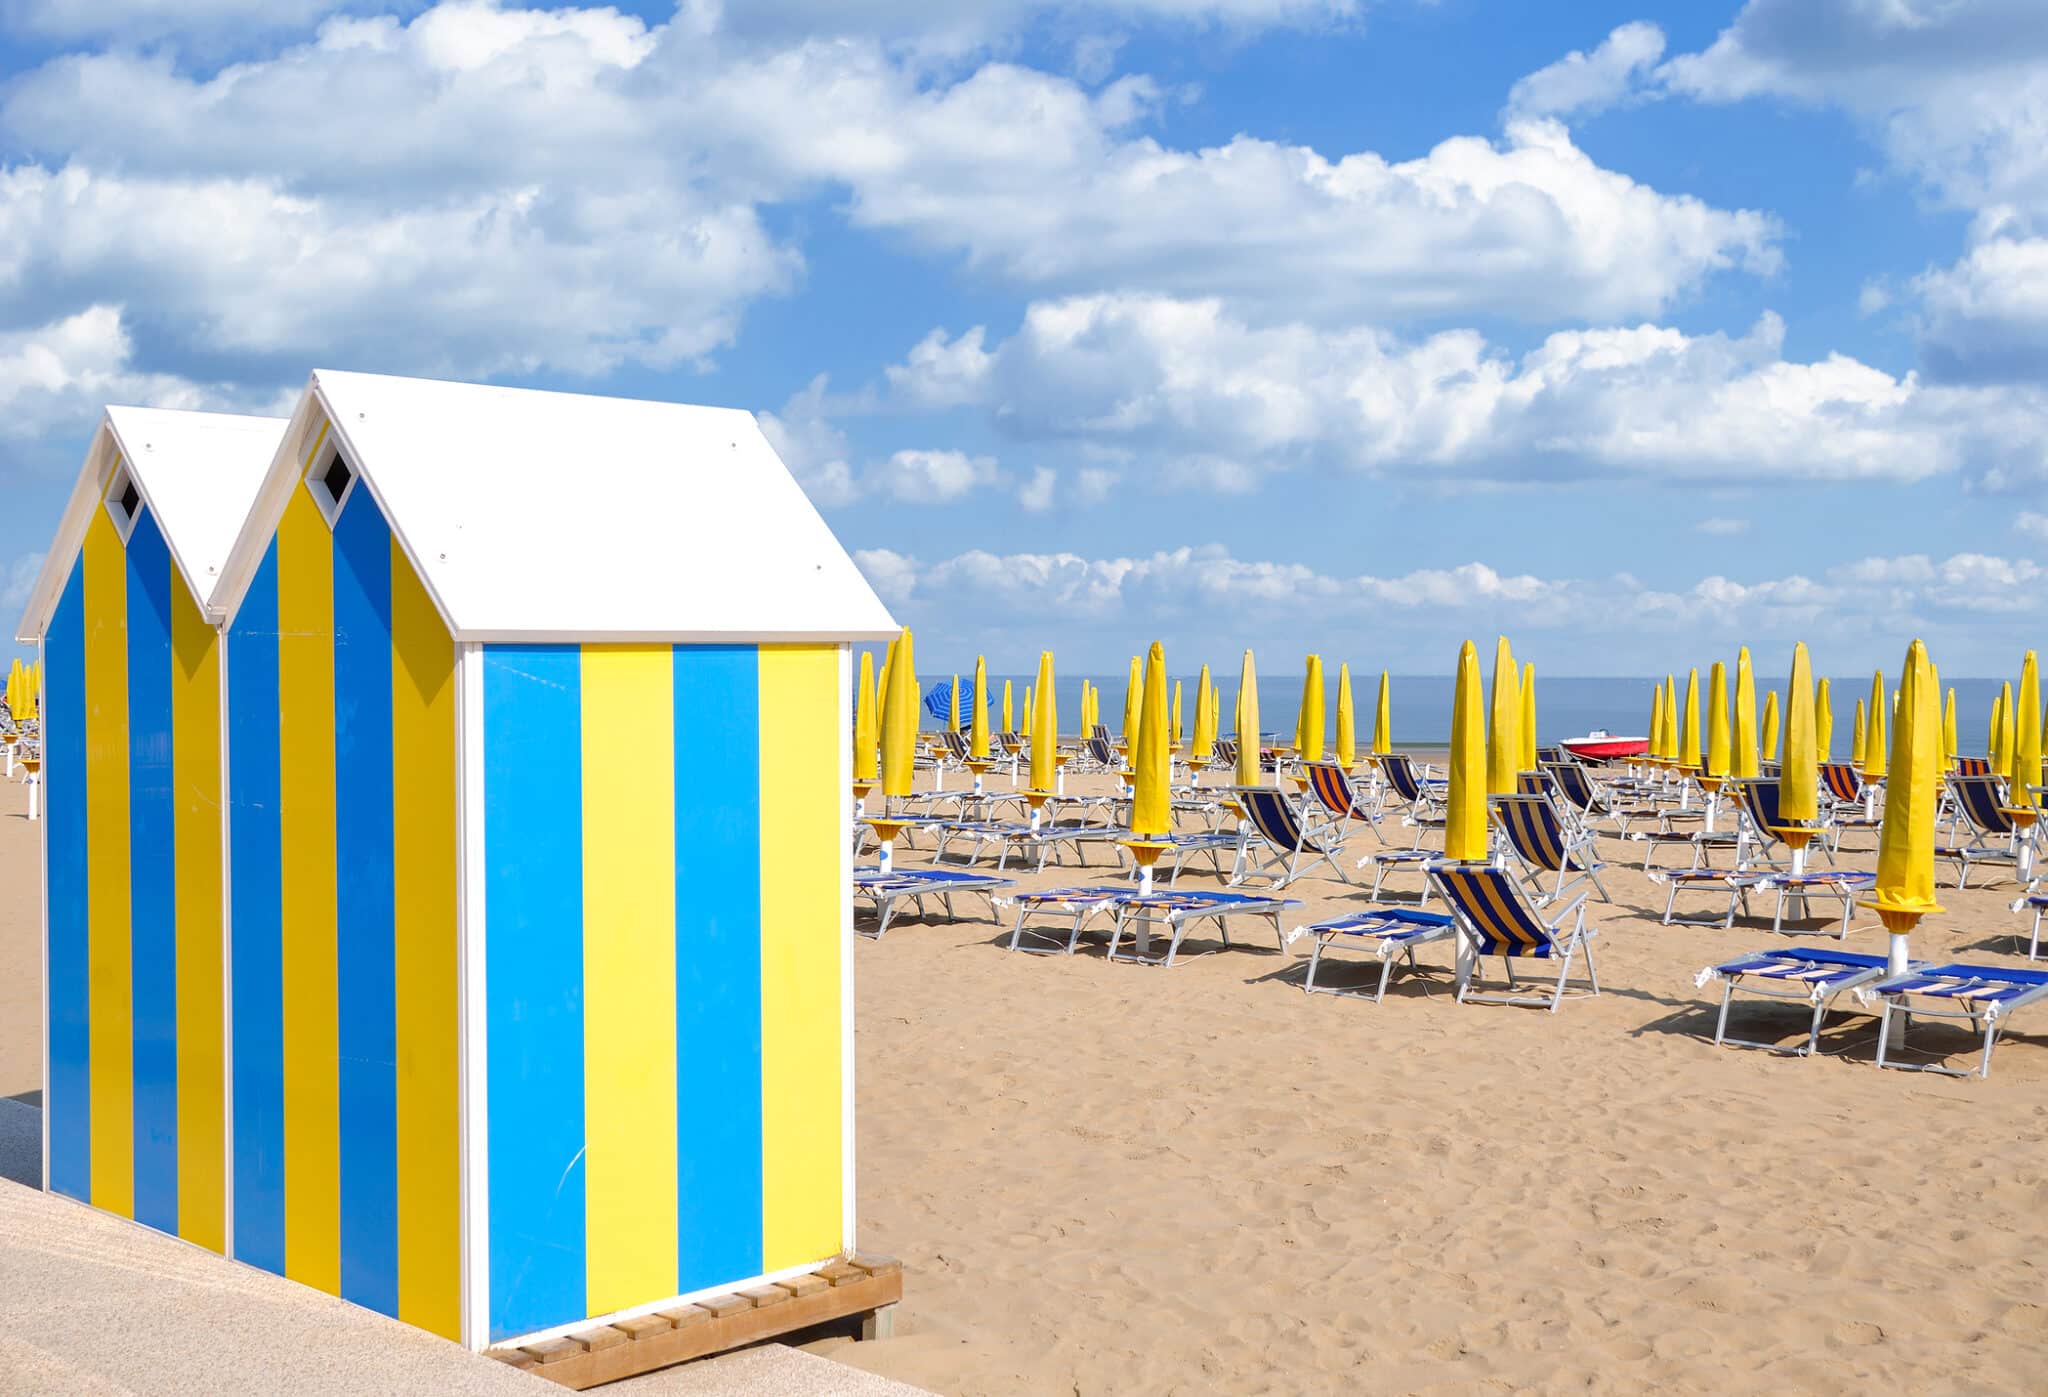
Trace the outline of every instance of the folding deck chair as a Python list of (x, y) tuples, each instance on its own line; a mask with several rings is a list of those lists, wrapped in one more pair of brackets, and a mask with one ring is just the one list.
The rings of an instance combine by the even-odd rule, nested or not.
[(1390, 753), (1378, 757), (1378, 765), (1393, 794), (1406, 808), (1403, 813), (1404, 822), (1423, 828), (1441, 828), (1448, 787), (1448, 780), (1428, 776), (1426, 771), (1418, 772), (1411, 758), (1403, 753)]
[[(1601, 866), (1592, 835), (1569, 830), (1546, 795), (1538, 793), (1495, 796), (1490, 803), (1495, 823), (1504, 836), (1506, 847), (1520, 865), (1530, 889), (1538, 894), (1536, 905), (1541, 907), (1560, 898), (1566, 890), (1588, 880), (1603, 902), (1612, 900), (1597, 876)], [(1540, 878), (1545, 871), (1555, 875), (1552, 887), (1545, 893)]]
[[(1287, 939), (1307, 934), (1314, 940), (1304, 986), (1305, 992), (1367, 999), (1374, 1003), (1382, 1002), (1395, 961), (1405, 956), (1411, 971), (1417, 969), (1414, 950), (1423, 945), (1455, 936), (1455, 924), (1451, 915), (1426, 913), (1409, 909), (1374, 908), (1296, 928)], [(1356, 947), (1368, 948), (1381, 963), (1375, 990), (1348, 989), (1315, 983), (1324, 956), (1331, 951)]]
[[(1224, 892), (1156, 892), (1147, 897), (1130, 888), (1087, 886), (1025, 892), (995, 899), (997, 905), (1016, 906), (1018, 913), (1008, 948), (1033, 954), (1075, 954), (1083, 931), (1092, 919), (1107, 915), (1111, 920), (1108, 958), (1168, 966), (1174, 964), (1188, 924), (1203, 919), (1216, 920), (1225, 948), (1229, 948), (1228, 917), (1250, 915), (1269, 918), (1282, 951), (1287, 943), (1280, 921), (1283, 910), (1301, 905), (1293, 899)], [(1165, 954), (1153, 957), (1149, 951), (1150, 926), (1163, 921), (1171, 934)], [(1069, 918), (1064, 936), (1030, 925), (1033, 916)], [(1136, 951), (1121, 955), (1118, 950), (1127, 918), (1135, 920)], [(1027, 936), (1050, 944), (1041, 946), (1023, 944)]]
[(1660, 813), (1655, 806), (1627, 805), (1619, 803), (1611, 792), (1597, 784), (1586, 767), (1575, 761), (1542, 763), (1542, 769), (1551, 779), (1557, 792), (1568, 805), (1580, 812), (1581, 823), (1588, 824), (1603, 819), (1612, 821), (1618, 834), (1627, 836), (1630, 820), (1657, 819)]
[[(1477, 978), (1478, 962), (1488, 955), (1501, 956), (1507, 975), (1509, 994), (1472, 991), (1467, 976), (1461, 974), (1457, 994), (1459, 1001), (1543, 1006), (1553, 1013), (1567, 993), (1573, 960), (1584, 951), (1590, 995), (1600, 991), (1590, 941), (1597, 932), (1585, 924), (1585, 893), (1564, 907), (1553, 920), (1546, 920), (1530, 905), (1512, 874), (1495, 865), (1438, 863), (1430, 867), (1429, 876), (1445, 900), (1475, 959), (1470, 978)], [(1515, 959), (1551, 959), (1559, 964), (1558, 977), (1547, 993), (1516, 995)]]
[(1237, 865), (1230, 880), (1234, 886), (1259, 873), (1275, 877), (1273, 887), (1276, 892), (1320, 864), (1327, 864), (1339, 879), (1347, 883), (1352, 881), (1336, 860), (1341, 847), (1341, 832), (1333, 819), (1311, 825), (1283, 792), (1271, 787), (1240, 788), (1235, 792), (1253, 831), (1272, 851), (1271, 856), (1254, 863), (1249, 838), (1240, 850)]
[[(1917, 967), (1900, 976), (1887, 978), (1859, 993), (1859, 998), (1882, 1000), (1883, 1010), (1877, 1056), (1877, 1065), (1960, 1076), (1977, 1075), (1987, 1077), (1998, 1032), (2017, 1010), (2048, 997), (2048, 971), (1953, 963), (1930, 967)], [(1976, 1068), (1958, 1069), (1939, 1063), (1914, 1064), (1888, 1061), (1890, 1033), (1895, 1010), (1901, 1019), (1899, 1047), (1906, 1047), (1905, 1020), (1910, 1016), (1967, 1020), (1984, 1035), (1981, 1058)]]
[(1340, 842), (1352, 819), (1361, 819), (1370, 824), (1376, 836), (1383, 838), (1379, 812), (1363, 793), (1358, 790), (1342, 766), (1333, 762), (1309, 762), (1302, 767), (1308, 782), (1308, 790), (1339, 823), (1338, 837)]
[(1012, 880), (959, 870), (896, 869), (884, 875), (878, 867), (857, 867), (853, 872), (853, 894), (868, 901), (877, 911), (877, 925), (872, 933), (861, 932), (879, 941), (886, 933), (898, 902), (910, 900), (922, 916), (926, 897), (939, 897), (949, 919), (958, 919), (951, 900), (955, 893), (981, 893), (989, 898), (992, 914), (995, 892), (1013, 885)]
[[(1817, 1051), (1819, 1030), (1832, 1001), (1840, 994), (1867, 986), (1885, 976), (1886, 957), (1807, 947), (1754, 952), (1700, 971), (1694, 983), (1701, 988), (1716, 978), (1724, 985), (1714, 1041), (1716, 1045), (1742, 1046), (1803, 1056)], [(1806, 1042), (1797, 1046), (1727, 1036), (1727, 1022), (1731, 998), (1738, 989), (1746, 993), (1783, 1001), (1805, 1002), (1813, 1007)], [(1788, 989), (1767, 988), (1779, 985), (1796, 987)]]
[(1970, 838), (1960, 843), (1936, 846), (1935, 856), (1957, 865), (1958, 889), (1964, 888), (1971, 867), (1980, 862), (2012, 864), (2016, 877), (2019, 857), (2018, 840), (2031, 837), (2031, 831), (2021, 832), (2008, 810), (2004, 779), (1994, 774), (1974, 776), (1950, 776), (1947, 785), (1957, 808), (1970, 831)]
[(1818, 773), (1821, 794), (1829, 801), (1823, 814), (1828, 830), (1830, 849), (1839, 850), (1843, 832), (1858, 830), (1877, 830), (1881, 825), (1881, 817), (1869, 814), (1865, 785), (1860, 771), (1855, 764), (1846, 762), (1827, 762), (1819, 764)]

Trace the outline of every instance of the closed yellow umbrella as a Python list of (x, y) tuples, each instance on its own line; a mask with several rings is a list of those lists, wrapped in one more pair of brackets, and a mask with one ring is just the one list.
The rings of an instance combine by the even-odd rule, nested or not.
[[(1497, 641), (1488, 712), (1486, 787), (1489, 794), (1513, 794), (1516, 790), (1521, 746), (1518, 731), (1520, 716), (1519, 673), (1507, 637), (1501, 636)], [(1483, 827), (1485, 815), (1482, 801), (1480, 818)]]
[(1926, 650), (1917, 638), (1907, 650), (1901, 686), (1901, 704), (1889, 754), (1889, 779), (1880, 842), (1874, 905), (1891, 936), (1888, 961), (1892, 974), (1904, 973), (1910, 958), (1908, 935), (1923, 915), (1942, 910), (1935, 899), (1933, 856), (1936, 812), (1941, 784), (1939, 713)]
[(1305, 761), (1322, 761), (1325, 746), (1326, 712), (1322, 664), (1319, 654), (1310, 654), (1307, 659), (1301, 715), (1301, 730), (1297, 742), (1297, 751)]
[(1864, 699), (1858, 698), (1855, 705), (1849, 761), (1860, 767), (1867, 749), (1867, 718), (1866, 703)]
[(1762, 719), (1762, 756), (1765, 761), (1776, 761), (1778, 757), (1778, 746), (1780, 730), (1780, 708), (1778, 691), (1774, 689), (1767, 692)]
[(2017, 708), (2010, 681), (2001, 685), (1999, 755), (1998, 771), (2007, 778), (2008, 784), (2013, 781), (2017, 768), (2016, 759)]
[(1220, 730), (1220, 687), (1212, 683), (1210, 690), (1209, 701), (1208, 731), (1212, 752), (1215, 739)]
[(855, 708), (853, 765), (853, 780), (857, 783), (874, 783), (879, 777), (879, 724), (873, 652), (862, 650)]
[(1170, 730), (1170, 747), (1177, 750), (1181, 745), (1181, 739), (1184, 730), (1182, 724), (1182, 688), (1181, 681), (1175, 680), (1172, 687)]
[(1244, 652), (1236, 708), (1236, 736), (1238, 750), (1235, 780), (1239, 786), (1256, 786), (1262, 784), (1262, 769), (1260, 761), (1259, 711), (1254, 657), (1252, 649)]
[(1697, 668), (1693, 667), (1689, 672), (1681, 723), (1680, 764), (1689, 769), (1698, 769), (1701, 763), (1700, 689)]
[(1680, 752), (1680, 734), (1675, 676), (1667, 675), (1664, 690), (1663, 738), (1664, 742), (1663, 758), (1667, 761), (1677, 763)]
[(1456, 674), (1450, 750), (1445, 856), (1449, 862), (1482, 862), (1488, 859), (1488, 787), (1489, 743), (1483, 722), (1479, 672), (1476, 649), (1468, 639), (1461, 648)]
[(1886, 739), (1888, 706), (1885, 702), (1885, 688), (1881, 670), (1873, 675), (1862, 758), (1862, 770), (1866, 779), (1883, 778), (1886, 774), (1887, 743)]
[(1647, 756), (1654, 762), (1663, 759), (1663, 688), (1662, 681), (1653, 684), (1652, 710), (1650, 720)]
[(970, 726), (969, 758), (976, 760), (986, 760), (989, 755), (989, 736), (986, 665), (984, 656), (977, 656), (974, 677), (974, 688)]
[(1952, 765), (1959, 750), (1959, 733), (1957, 717), (1955, 690), (1951, 687), (1946, 691), (1943, 719), (1943, 752), (1945, 764)]
[(40, 698), (41, 664), (39, 660), (27, 665), (24, 695), (24, 702), (29, 719), (39, 721), (40, 711)]
[(1738, 650), (1735, 685), (1734, 747), (1731, 760), (1732, 774), (1739, 779), (1753, 778), (1759, 775), (1755, 692), (1751, 656), (1746, 646)]
[(1993, 773), (2002, 774), (2001, 741), (2003, 722), (2003, 694), (1996, 694), (1993, 699), (1987, 737), (1987, 758)]
[(956, 732), (961, 731), (961, 713), (959, 676), (955, 673), (952, 677), (947, 726), (947, 731)]
[(1150, 646), (1145, 664), (1137, 739), (1133, 757), (1131, 830), (1141, 838), (1158, 838), (1171, 834), (1170, 775), (1170, 752), (1167, 727), (1169, 719), (1162, 645), (1156, 641)]
[(1142, 694), (1141, 660), (1135, 655), (1130, 661), (1121, 731), (1122, 738), (1127, 749), (1134, 750), (1138, 734), (1139, 710)]
[(1335, 748), (1335, 762), (1348, 771), (1356, 762), (1355, 712), (1348, 663), (1340, 663), (1338, 680)]
[(1784, 720), (1785, 745), (1780, 780), (1780, 815), (1789, 823), (1814, 821), (1818, 816), (1817, 755), (1814, 706), (1809, 655), (1803, 643), (1796, 643), (1787, 687)]
[(2014, 775), (2009, 784), (2010, 805), (2015, 808), (2032, 809), (2037, 804), (2031, 788), (2041, 782), (2041, 728), (2035, 717), (2040, 710), (2040, 689), (2036, 651), (2028, 650), (2024, 656), (2015, 710), (2018, 721), (2016, 725)]
[(1707, 721), (1707, 738), (1704, 755), (1704, 775), (1715, 781), (1725, 780), (1730, 773), (1733, 746), (1728, 700), (1725, 664), (1715, 661), (1710, 668), (1706, 713)]
[(1013, 713), (1012, 694), (1012, 681), (1006, 678), (1003, 683), (1002, 698), (1002, 731), (1007, 734), (1016, 731)]
[(877, 736), (879, 742), (881, 732), (886, 726), (886, 705), (891, 679), (891, 670), (897, 654), (898, 638), (892, 638), (886, 647), (878, 675), (877, 690)]
[(1818, 679), (1816, 686), (1815, 711), (1815, 737), (1817, 761), (1824, 763), (1831, 759), (1831, 745), (1833, 722), (1830, 679), (1823, 677)]
[(888, 687), (883, 699), (882, 722), (880, 735), (881, 773), (884, 795), (893, 798), (906, 797), (911, 793), (916, 735), (918, 727), (912, 632), (905, 628), (895, 644), (893, 660), (888, 667)]
[(1191, 738), (1189, 760), (1206, 762), (1212, 750), (1215, 736), (1214, 713), (1214, 690), (1208, 665), (1203, 664), (1199, 671), (1195, 702), (1194, 729)]
[(1520, 689), (1521, 709), (1519, 728), (1521, 739), (1521, 770), (1534, 772), (1538, 765), (1537, 759), (1535, 674), (1533, 662), (1524, 662)]
[(1027, 684), (1024, 695), (1022, 713), (1022, 727), (1017, 731), (1028, 743), (1033, 731), (1033, 687)]
[(1056, 785), (1058, 736), (1054, 657), (1049, 649), (1041, 652), (1032, 700), (1030, 770), (1030, 788), (1037, 792), (1051, 792)]
[(1375, 756), (1391, 754), (1391, 713), (1389, 672), (1383, 668), (1380, 676), (1376, 705), (1374, 729), (1372, 739), (1372, 751)]

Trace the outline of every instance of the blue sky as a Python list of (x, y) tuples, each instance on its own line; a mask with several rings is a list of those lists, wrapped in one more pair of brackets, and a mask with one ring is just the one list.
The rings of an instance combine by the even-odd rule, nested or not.
[(103, 402), (280, 411), (316, 364), (749, 407), (938, 670), (986, 649), (996, 670), (1021, 672), (1044, 644), (1077, 670), (1109, 671), (1154, 636), (1181, 662), (1326, 648), (1405, 673), (1447, 673), (1462, 638), (1502, 632), (1549, 674), (1651, 674), (1805, 639), (1826, 671), (1892, 668), (1915, 633), (1952, 675), (2009, 673), (2040, 628), (2048, 525), (2048, 36), (2035, 0), (1809, 0), (1531, 5), (1515, 0), (768, 1), (570, 8), (310, 0), (0, 0), (0, 610), (15, 616)]

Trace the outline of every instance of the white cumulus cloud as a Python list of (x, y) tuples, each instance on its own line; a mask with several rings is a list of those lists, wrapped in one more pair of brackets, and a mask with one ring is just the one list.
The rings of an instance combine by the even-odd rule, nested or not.
[(1510, 92), (1506, 110), (1519, 117), (1593, 115), (1634, 96), (1665, 51), (1665, 35), (1657, 25), (1640, 20), (1618, 26), (1591, 53), (1574, 50), (1563, 58), (1516, 81)]

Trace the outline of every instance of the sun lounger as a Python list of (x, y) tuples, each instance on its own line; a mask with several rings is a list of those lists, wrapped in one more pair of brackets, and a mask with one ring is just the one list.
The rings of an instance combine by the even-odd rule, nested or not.
[(1419, 909), (1429, 900), (1429, 884), (1426, 873), (1428, 865), (1443, 858), (1443, 850), (1415, 848), (1411, 849), (1383, 849), (1368, 855), (1358, 861), (1357, 868), (1372, 866), (1374, 873), (1370, 896), (1375, 903), (1383, 898), (1382, 889), (1385, 877), (1392, 873), (1413, 871), (1424, 875), (1423, 885), (1416, 905)]
[[(1886, 957), (1807, 947), (1754, 952), (1702, 970), (1694, 981), (1700, 988), (1717, 978), (1724, 984), (1714, 1043), (1718, 1045), (1749, 1047), (1804, 1056), (1816, 1050), (1823, 1017), (1836, 996), (1880, 980), (1886, 972)], [(1736, 990), (1771, 999), (1808, 1003), (1813, 1007), (1806, 1042), (1797, 1046), (1727, 1036), (1727, 1022), (1731, 999)]]
[(2017, 871), (2018, 857), (2017, 840), (2031, 835), (2020, 831), (2009, 813), (2004, 780), (1996, 775), (1950, 776), (1947, 787), (1971, 835), (1961, 843), (1936, 846), (1935, 856), (1956, 864), (1959, 890), (1965, 886), (1970, 871), (1977, 863), (2012, 865)]
[[(1148, 897), (1131, 888), (1090, 886), (1024, 892), (996, 899), (996, 904), (1018, 908), (1009, 948), (1035, 954), (1074, 954), (1088, 921), (1105, 915), (1111, 919), (1109, 958), (1172, 966), (1189, 924), (1201, 920), (1215, 920), (1226, 949), (1229, 945), (1227, 918), (1248, 915), (1270, 918), (1281, 949), (1287, 944), (1279, 921), (1283, 910), (1301, 905), (1294, 900), (1261, 895), (1223, 892), (1156, 891)], [(1151, 927), (1164, 922), (1171, 933), (1165, 954), (1151, 956), (1149, 945)], [(1030, 925), (1033, 917), (1059, 917), (1068, 919), (1064, 935)], [(1129, 954), (1118, 953), (1126, 921), (1135, 918), (1136, 950)], [(1042, 946), (1023, 944), (1026, 937), (1049, 943)]]
[(1310, 762), (1303, 765), (1309, 792), (1339, 823), (1338, 836), (1340, 843), (1353, 818), (1370, 823), (1376, 836), (1381, 836), (1380, 814), (1363, 792), (1359, 790), (1343, 767), (1333, 762)]
[(1801, 902), (1818, 897), (1838, 898), (1843, 909), (1837, 939), (1847, 939), (1854, 900), (1874, 889), (1876, 878), (1875, 872), (1842, 869), (1808, 870), (1797, 874), (1784, 870), (1764, 871), (1755, 886), (1759, 891), (1776, 893), (1776, 903), (1772, 931), (1781, 932), (1788, 899)]
[[(1405, 956), (1412, 971), (1416, 966), (1414, 954), (1417, 947), (1455, 936), (1455, 923), (1451, 915), (1426, 913), (1404, 908), (1375, 908), (1302, 926), (1289, 933), (1289, 941), (1304, 934), (1315, 938), (1304, 985), (1305, 992), (1363, 998), (1379, 1004), (1383, 999), (1394, 962)], [(1376, 989), (1369, 991), (1318, 985), (1316, 981), (1324, 956), (1334, 950), (1355, 948), (1367, 950), (1381, 962)]]
[[(1651, 881), (1665, 884), (1669, 890), (1661, 924), (1670, 925), (1732, 927), (1736, 907), (1739, 900), (1745, 916), (1749, 915), (1747, 892), (1762, 882), (1765, 874), (1699, 867), (1687, 869), (1658, 869), (1650, 872)], [(1711, 917), (1678, 917), (1675, 913), (1675, 901), (1679, 892), (1701, 891), (1727, 895), (1726, 907), (1719, 915)]]
[[(1859, 992), (1860, 999), (1881, 1001), (1883, 1009), (1877, 1056), (1878, 1065), (1960, 1076), (1987, 1076), (1998, 1033), (2016, 1011), (2048, 997), (2048, 971), (1953, 963), (1938, 966), (1915, 968), (1900, 976), (1887, 978)], [(1909, 1016), (1966, 1020), (1983, 1034), (1982, 1054), (1976, 1068), (1954, 1069), (1941, 1063), (1907, 1063), (1887, 1061), (1894, 1014), (1900, 1019), (1899, 1048), (1906, 1048), (1905, 1021)]]
[(950, 821), (941, 826), (938, 842), (931, 855), (933, 863), (942, 863), (960, 842), (972, 844), (962, 857), (973, 863), (991, 843), (999, 847), (996, 870), (1005, 869), (1012, 854), (1035, 855), (1035, 871), (1043, 871), (1046, 861), (1064, 848), (1074, 848), (1077, 864), (1086, 865), (1085, 844), (1129, 837), (1125, 832), (1111, 827), (1091, 825), (1061, 825), (1042, 822), (1036, 828), (1022, 821)]
[[(1470, 987), (1478, 968), (1468, 977), (1461, 974), (1457, 997), (1461, 1001), (1541, 1006), (1554, 1013), (1569, 989), (1573, 959), (1584, 952), (1589, 993), (1598, 995), (1599, 989), (1590, 941), (1597, 931), (1586, 926), (1584, 912), (1586, 893), (1579, 896), (1548, 921), (1528, 903), (1519, 884), (1507, 870), (1493, 865), (1437, 863), (1430, 866), (1429, 877), (1446, 901), (1462, 935), (1479, 963), (1487, 956), (1501, 956), (1507, 976), (1509, 993), (1477, 992)], [(1556, 981), (1547, 989), (1533, 995), (1513, 993), (1520, 986), (1513, 971), (1515, 959), (1555, 960), (1559, 967)]]
[(956, 917), (951, 898), (958, 893), (980, 893), (990, 898), (992, 911), (995, 892), (1013, 885), (1013, 880), (957, 870), (919, 869), (912, 870), (896, 869), (884, 875), (877, 867), (855, 867), (853, 874), (853, 896), (867, 901), (876, 908), (877, 924), (871, 935), (878, 940), (887, 932), (897, 903), (910, 900), (922, 916), (926, 897), (939, 897), (949, 920)]
[(1657, 819), (1659, 812), (1653, 805), (1625, 804), (1617, 798), (1619, 792), (1613, 787), (1604, 788), (1595, 782), (1586, 766), (1575, 761), (1543, 763), (1543, 769), (1564, 801), (1580, 813), (1581, 822), (1586, 824), (1603, 819), (1612, 821), (1617, 833), (1627, 835), (1631, 820)]

